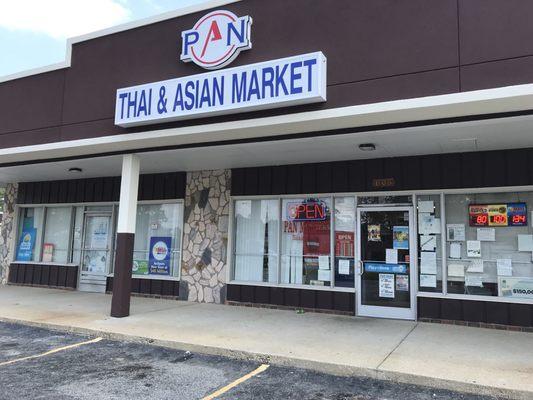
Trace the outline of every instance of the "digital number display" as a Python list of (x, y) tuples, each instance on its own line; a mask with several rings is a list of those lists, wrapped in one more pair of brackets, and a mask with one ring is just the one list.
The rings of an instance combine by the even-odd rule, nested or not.
[(469, 218), (470, 226), (484, 227), (489, 226), (499, 227), (516, 226), (527, 226), (527, 207), (525, 203), (509, 203), (505, 204), (473, 204), (469, 205)]

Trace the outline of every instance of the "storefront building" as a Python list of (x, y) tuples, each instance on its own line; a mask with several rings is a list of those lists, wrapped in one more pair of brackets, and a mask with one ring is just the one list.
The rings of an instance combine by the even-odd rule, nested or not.
[(533, 45), (533, 4), (520, 0), (370, 1), (220, 1), (73, 39), (64, 64), (3, 79), (0, 83), (0, 180), (7, 188), (0, 241), (3, 283), (112, 293), (112, 316), (128, 316), (130, 293), (193, 301), (298, 309), (383, 318), (440, 321), (519, 329), (533, 329)]

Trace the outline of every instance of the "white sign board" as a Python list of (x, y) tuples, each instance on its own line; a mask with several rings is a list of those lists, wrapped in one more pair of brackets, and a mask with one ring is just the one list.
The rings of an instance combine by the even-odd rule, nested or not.
[(326, 75), (327, 59), (321, 51), (307, 54), (179, 78), (119, 89), (116, 94), (115, 124), (124, 127), (168, 122), (186, 119), (249, 111), (298, 105), (326, 101)]

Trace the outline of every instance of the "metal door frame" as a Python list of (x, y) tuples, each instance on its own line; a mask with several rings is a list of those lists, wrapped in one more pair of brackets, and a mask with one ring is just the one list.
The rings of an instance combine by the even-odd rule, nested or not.
[[(106, 277), (110, 273), (113, 260), (114, 229), (114, 212), (115, 208), (114, 207), (109, 211), (84, 211), (83, 225), (80, 262), (79, 271), (79, 284), (88, 284), (88, 282), (84, 282), (82, 278), (83, 274), (87, 274), (89, 272), (83, 270), (85, 252), (90, 249), (86, 249), (87, 219), (91, 217), (108, 217), (109, 219), (107, 251), (107, 257), (105, 271), (101, 273), (92, 272), (89, 274)], [(105, 282), (105, 278), (101, 280)]]
[[(357, 234), (356, 257), (357, 265), (355, 277), (356, 281), (356, 316), (399, 319), (416, 320), (417, 309), (416, 301), (417, 273), (416, 230), (414, 224), (414, 206), (374, 206), (366, 207), (357, 207), (357, 217), (356, 224)], [(409, 212), (409, 257), (410, 261), (409, 284), (411, 308), (406, 308), (379, 306), (362, 305), (361, 298), (362, 277), (364, 264), (361, 258), (362, 251), (361, 250), (362, 243), (361, 230), (361, 212), (386, 212), (389, 211)]]

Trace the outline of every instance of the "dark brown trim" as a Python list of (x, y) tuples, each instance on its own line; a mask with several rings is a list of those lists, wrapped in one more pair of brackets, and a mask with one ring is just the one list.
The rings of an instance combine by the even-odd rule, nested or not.
[(352, 292), (343, 292), (319, 290), (295, 288), (272, 287), (230, 284), (227, 287), (227, 299), (228, 304), (239, 303), (265, 307), (297, 309), (301, 309), (309, 311), (332, 312), (336, 312), (353, 315), (355, 311), (355, 294)]
[[(265, 167), (242, 168), (232, 169), (231, 196), (301, 194), (414, 190), (433, 190), (533, 185), (533, 148), (522, 149), (463, 153), (440, 154), (417, 156), (374, 159)], [(388, 179), (394, 186), (379, 189), (373, 186), (376, 179)]]
[(113, 291), (111, 309), (111, 316), (119, 318), (129, 316), (130, 308), (130, 299), (132, 283), (132, 272), (131, 267), (133, 264), (134, 233), (117, 233), (116, 243), (116, 251), (113, 286)]
[(418, 319), (426, 321), (452, 323), (462, 325), (486, 327), (489, 326), (506, 326), (528, 328), (533, 328), (533, 304), (524, 304), (458, 299), (450, 299), (427, 297), (418, 297)]
[[(86, 179), (32, 182), (23, 182), (19, 183), (17, 203), (22, 204), (76, 203), (89, 202), (119, 202), (121, 177), (100, 177)], [(186, 172), (171, 172), (173, 173), (149, 174), (140, 175), (138, 201), (153, 200), (166, 200), (181, 199), (185, 198)]]
[[(132, 296), (134, 295), (144, 297), (174, 299), (179, 299), (179, 290), (180, 282), (176, 280), (146, 279), (132, 277)], [(113, 289), (113, 277), (107, 277), (106, 293), (112, 293)], [(145, 292), (141, 292), (141, 281), (147, 282), (142, 285)], [(145, 291), (147, 287), (149, 291)]]
[(70, 266), (47, 264), (30, 264), (12, 263), (9, 268), (8, 283), (11, 284), (51, 288), (70, 289), (76, 289), (78, 277), (78, 266), (74, 265)]

